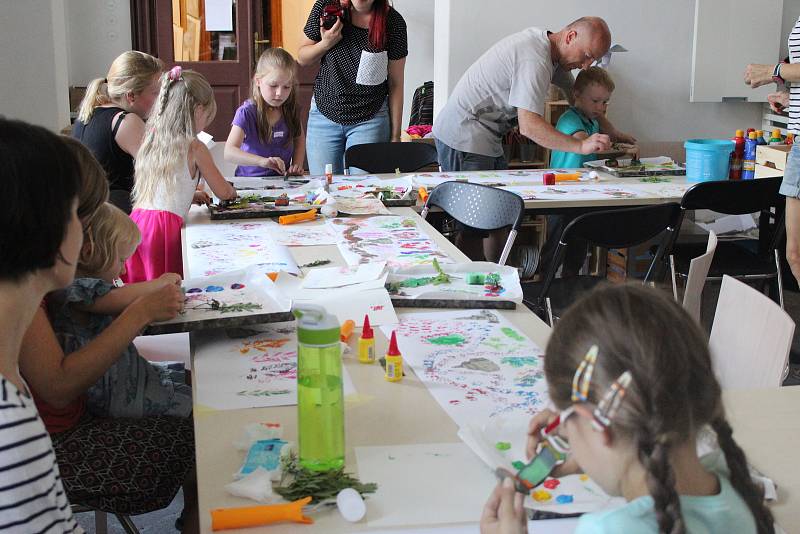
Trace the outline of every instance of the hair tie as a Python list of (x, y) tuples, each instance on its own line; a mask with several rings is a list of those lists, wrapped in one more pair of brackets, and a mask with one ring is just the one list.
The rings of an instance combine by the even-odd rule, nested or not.
[(174, 81), (181, 80), (182, 72), (182, 67), (178, 65), (175, 65), (168, 73), (168, 78), (172, 81)]

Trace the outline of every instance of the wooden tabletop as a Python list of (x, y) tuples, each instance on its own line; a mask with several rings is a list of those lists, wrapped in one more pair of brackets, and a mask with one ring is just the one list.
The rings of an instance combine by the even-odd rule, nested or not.
[[(358, 394), (346, 401), (346, 465), (349, 471), (357, 472), (354, 447), (438, 443), (459, 443), (456, 425), (432, 397), (423, 383), (412, 372), (400, 383), (385, 383), (379, 367), (360, 364), (351, 356), (342, 359)], [(800, 524), (800, 508), (789, 506), (800, 492), (800, 478), (793, 458), (794, 446), (800, 439), (800, 387), (760, 391), (728, 392), (725, 397), (735, 434), (755, 466), (777, 482), (781, 499), (773, 508), (780, 525)], [(248, 506), (253, 502), (230, 496), (224, 489), (241, 465), (244, 455), (233, 446), (247, 424), (257, 422), (280, 422), (284, 428), (284, 438), (293, 441), (297, 439), (296, 406), (218, 411), (196, 406), (194, 415), (200, 519), (203, 532), (210, 532), (210, 510), (214, 508)], [(549, 335), (549, 327), (523, 306), (516, 310), (499, 312), (544, 349)], [(358, 532), (371, 530), (364, 521), (354, 524), (345, 522), (337, 512), (318, 515), (315, 525), (301, 527), (304, 532)], [(345, 265), (335, 245), (305, 247), (291, 247), (291, 251), (298, 265), (322, 257), (335, 259), (334, 265)], [(464, 255), (409, 208), (393, 208), (395, 214), (418, 218), (419, 224), (437, 243), (442, 250), (455, 259), (467, 261)], [(287, 524), (238, 531), (280, 533), (297, 532), (301, 526)], [(208, 213), (205, 208), (193, 207), (187, 221), (187, 225), (208, 224)], [(376, 329), (376, 353), (383, 354), (388, 344), (380, 329)], [(407, 503), (414, 503), (414, 486), (423, 481), (409, 481)], [(431, 473), (430, 477), (447, 476), (458, 485), (459, 473)], [(195, 376), (195, 385), (213, 383), (211, 377)], [(406, 527), (433, 526), (437, 510), (430, 510), (431, 522)], [(480, 496), (488, 495), (490, 488), (474, 488)], [(397, 309), (398, 316), (417, 310)], [(477, 521), (481, 510), (477, 508), (473, 520)]]

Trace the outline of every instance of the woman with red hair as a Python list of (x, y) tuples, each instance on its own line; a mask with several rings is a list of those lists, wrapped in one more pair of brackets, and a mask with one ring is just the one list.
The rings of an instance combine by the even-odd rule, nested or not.
[(405, 59), (408, 53), (406, 24), (402, 16), (385, 0), (317, 0), (311, 10), (304, 32), (306, 37), (298, 52), (298, 62), (304, 66), (320, 61), (321, 66), (316, 79), (307, 130), (307, 153), (311, 175), (322, 175), (326, 164), (332, 164), (334, 174), (342, 174), (344, 170), (343, 158), (346, 148), (359, 144), (400, 140), (403, 103), (403, 91)]

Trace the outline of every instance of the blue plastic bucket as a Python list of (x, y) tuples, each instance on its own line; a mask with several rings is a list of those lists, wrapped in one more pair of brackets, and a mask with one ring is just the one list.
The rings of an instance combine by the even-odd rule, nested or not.
[(729, 179), (730, 156), (734, 149), (735, 143), (731, 140), (697, 139), (685, 141), (684, 147), (686, 152), (686, 177), (688, 182), (702, 182)]

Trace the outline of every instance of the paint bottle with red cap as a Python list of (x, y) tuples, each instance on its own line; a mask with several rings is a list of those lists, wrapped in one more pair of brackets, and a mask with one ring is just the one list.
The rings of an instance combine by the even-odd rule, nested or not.
[(401, 380), (403, 376), (403, 363), (402, 356), (398, 348), (396, 336), (396, 332), (392, 331), (389, 348), (386, 354), (385, 379), (390, 382), (397, 382)]
[(374, 332), (369, 321), (368, 315), (365, 315), (361, 335), (358, 341), (358, 358), (359, 362), (367, 364), (375, 363), (375, 345)]

